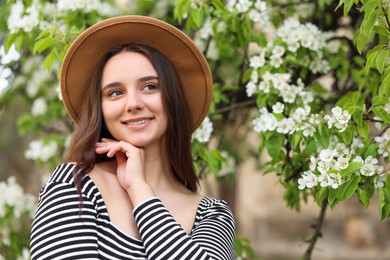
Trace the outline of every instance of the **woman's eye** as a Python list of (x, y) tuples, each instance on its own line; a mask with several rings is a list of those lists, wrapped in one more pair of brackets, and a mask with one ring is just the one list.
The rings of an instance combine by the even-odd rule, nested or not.
[(117, 90), (112, 90), (114, 91), (110, 91), (108, 94), (108, 96), (112, 97), (119, 96), (123, 93), (122, 92)]
[(147, 91), (152, 91), (158, 88), (157, 87), (155, 84), (146, 84), (148, 85), (144, 85), (142, 89), (142, 90)]

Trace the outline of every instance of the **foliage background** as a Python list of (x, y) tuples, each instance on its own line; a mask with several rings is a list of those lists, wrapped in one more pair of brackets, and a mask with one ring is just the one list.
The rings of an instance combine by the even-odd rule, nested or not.
[[(315, 223), (312, 235), (302, 234), (307, 250), (302, 253), (304, 258), (310, 258), (321, 231), (328, 208), (341, 207), (350, 197), (357, 197), (362, 207), (368, 207), (373, 198), (377, 203), (379, 219), (384, 220), (390, 216), (389, 138), (390, 112), (390, 69), (388, 65), (390, 25), (388, 1), (330, 0), (307, 1), (291, 0), (249, 0), (227, 1), (218, 0), (140, 1), (92, 1), (75, 0), (69, 1), (0, 1), (0, 41), (4, 47), (1, 56), (0, 106), (2, 123), (14, 127), (12, 136), (1, 136), (1, 149), (6, 152), (3, 160), (14, 161), (13, 166), (2, 170), (10, 175), (28, 176), (32, 169), (39, 169), (43, 180), (31, 179), (26, 183), (43, 183), (52, 169), (60, 162), (66, 148), (73, 126), (64, 109), (59, 95), (57, 75), (61, 59), (72, 41), (83, 29), (107, 17), (124, 14), (145, 14), (165, 20), (186, 31), (206, 54), (213, 72), (214, 84), (214, 97), (209, 116), (193, 137), (193, 150), (199, 175), (204, 177), (213, 176), (220, 182), (222, 192), (228, 201), (234, 200), (227, 194), (235, 184), (235, 168), (250, 158), (256, 158), (258, 173), (275, 175), (284, 192), (286, 206), (298, 212), (307, 201), (314, 201), (318, 206), (319, 215)], [(26, 202), (26, 212), (20, 215), (16, 214), (17, 204), (10, 199), (14, 197), (13, 190), (20, 190), (15, 181), (3, 182), (2, 212), (0, 226), (7, 227), (10, 232), (2, 234), (0, 253), (4, 259), (14, 259), (16, 255), (27, 259), (28, 229), (11, 223), (22, 222), (32, 214), (31, 200), (28, 194), (20, 195)], [(254, 258), (253, 248), (243, 234), (239, 234), (236, 246), (237, 257)], [(14, 144), (23, 148), (23, 158), (12, 153)], [(19, 159), (34, 162), (34, 167), (20, 166)], [(254, 139), (247, 139), (254, 134), (259, 142), (257, 147), (250, 145)], [(28, 185), (23, 185), (32, 192), (37, 192)], [(7, 123), (9, 113), (15, 117)], [(12, 232), (24, 235), (11, 236)]]

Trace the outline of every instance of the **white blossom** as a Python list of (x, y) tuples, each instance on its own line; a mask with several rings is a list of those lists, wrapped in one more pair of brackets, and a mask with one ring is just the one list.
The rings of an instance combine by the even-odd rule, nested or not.
[(382, 119), (376, 116), (375, 115), (373, 119), (375, 120), (379, 120), (376, 122), (375, 123), (374, 125), (377, 130), (381, 130), (382, 128), (382, 124), (383, 123), (379, 122), (378, 121)]
[(327, 162), (331, 162), (333, 159), (335, 152), (334, 154), (334, 150), (328, 149), (324, 149), (323, 151), (322, 149), (319, 155), (321, 161)]
[(331, 179), (331, 184), (330, 186), (334, 189), (338, 188), (342, 183), (342, 179), (340, 174), (339, 173), (335, 174), (336, 173), (330, 173), (329, 175)]
[(12, 76), (12, 72), (10, 68), (6, 67), (0, 65), (0, 97), (3, 95), (9, 90), (10, 86), (10, 81)]
[(271, 85), (269, 81), (261, 81), (259, 84), (258, 89), (264, 93), (269, 93), (271, 88)]
[(385, 185), (386, 180), (386, 176), (383, 174), (381, 174), (377, 176), (374, 179), (374, 187), (378, 189), (381, 188), (383, 188)]
[(336, 165), (335, 169), (338, 170), (342, 170), (347, 168), (349, 164), (349, 160), (348, 158), (340, 157), (339, 157), (336, 162), (335, 167)]
[(316, 129), (310, 124), (306, 123), (300, 127), (300, 131), (301, 130), (303, 131), (303, 135), (306, 137), (311, 136), (313, 136), (316, 131)]
[(225, 160), (226, 161), (222, 163), (220, 171), (218, 172), (218, 176), (225, 176), (231, 174), (232, 174), (235, 172), (235, 168), (236, 164), (234, 157), (229, 155), (228, 152), (224, 151), (221, 151), (220, 153), (221, 155)]
[(305, 171), (302, 176), (302, 177), (298, 179), (299, 189), (304, 189), (305, 187), (310, 188), (311, 188), (315, 187), (318, 183), (318, 178), (313, 172), (309, 171)]
[(333, 180), (334, 179), (330, 178), (329, 174), (326, 173), (322, 173), (318, 178), (318, 182), (319, 182), (321, 187), (327, 187), (332, 185), (333, 184)]
[(281, 57), (283, 56), (285, 52), (285, 48), (281, 46), (278, 45), (276, 46), (272, 49), (272, 55), (275, 56)]
[(44, 115), (47, 111), (47, 104), (45, 98), (41, 97), (40, 97), (36, 99), (35, 99), (32, 105), (31, 112), (33, 116), (37, 116)]
[(378, 151), (377, 149), (378, 154), (382, 155), (384, 157), (388, 157), (390, 153), (390, 136), (386, 134), (382, 135), (384, 136), (379, 136), (375, 137), (375, 141), (378, 145)]
[(299, 95), (301, 98), (302, 102), (306, 105), (310, 103), (314, 100), (314, 94), (311, 92), (305, 91), (303, 91), (299, 93)]
[(326, 162), (322, 160), (318, 162), (317, 168), (320, 173), (323, 174), (327, 173), (330, 169), (330, 162)]
[(252, 123), (254, 126), (254, 131), (259, 132), (272, 131), (276, 129), (278, 121), (277, 123), (277, 121), (273, 114), (269, 113), (265, 108), (261, 109), (260, 110), (260, 116), (252, 121)]
[(92, 12), (90, 11), (95, 11), (102, 15), (107, 15), (112, 16), (118, 14), (118, 10), (112, 5), (109, 5), (111, 4), (104, 2), (99, 1), (101, 0), (58, 0), (57, 5), (57, 10), (60, 11), (71, 11), (82, 10), (87, 13)]
[(299, 107), (290, 115), (294, 120), (298, 122), (302, 122), (306, 120), (310, 113), (311, 109), (309, 106), (304, 106), (306, 107)]
[(235, 6), (237, 11), (240, 13), (244, 13), (248, 11), (252, 5), (252, 2), (249, 0), (238, 0)]
[(50, 141), (50, 142), (46, 144), (42, 141), (40, 140), (36, 140), (31, 142), (30, 143), (28, 149), (25, 151), (24, 155), (26, 159), (36, 160), (40, 160), (44, 162), (47, 162), (50, 158), (54, 156), (57, 151), (58, 147), (58, 144), (54, 141)]
[(315, 170), (317, 166), (318, 159), (314, 156), (312, 156), (314, 155), (310, 156), (309, 168), (311, 171), (315, 171)]
[(263, 53), (262, 53), (258, 55), (256, 55), (251, 57), (249, 61), (249, 66), (252, 68), (257, 69), (263, 67), (265, 63), (265, 57)]
[(209, 44), (208, 49), (206, 55), (207, 58), (211, 60), (218, 60), (219, 56), (219, 49), (218, 49), (215, 41), (213, 40), (211, 40)]
[(206, 117), (198, 129), (194, 132), (193, 137), (193, 139), (195, 139), (199, 141), (200, 142), (204, 143), (208, 142), (211, 136), (213, 129), (213, 125), (209, 117)]
[(360, 156), (356, 156), (353, 160), (353, 162), (359, 162), (363, 164), (364, 164), (364, 161), (362, 157)]
[(261, 22), (262, 20), (262, 13), (257, 10), (253, 9), (248, 13), (249, 18), (254, 22)]
[(257, 93), (257, 86), (253, 81), (249, 81), (246, 85), (246, 92), (248, 97), (250, 97), (254, 94)]
[(32, 259), (30, 257), (30, 250), (28, 248), (24, 247), (22, 250), (22, 255), (17, 258), (16, 260), (28, 260)]
[(332, 115), (325, 115), (324, 119), (327, 120), (328, 126), (330, 128), (334, 126), (341, 132), (345, 131), (348, 126), (348, 123), (351, 117), (351, 116), (348, 111), (344, 110), (343, 111), (340, 107), (336, 106), (337, 107), (332, 108), (331, 113), (332, 111)]
[(277, 114), (282, 114), (284, 110), (284, 104), (279, 102), (276, 102), (272, 107), (273, 112)]
[(309, 123), (313, 125), (319, 125), (321, 122), (321, 116), (318, 114), (310, 114), (309, 117)]
[(251, 81), (255, 83), (257, 83), (259, 79), (259, 76), (257, 70), (252, 70), (250, 78), (250, 82)]
[(17, 50), (16, 52), (15, 46), (13, 43), (6, 54), (5, 51), (4, 46), (1, 46), (0, 50), (1, 64), (5, 65), (10, 63), (14, 61), (18, 61), (20, 59), (21, 55)]
[(39, 10), (41, 7), (38, 1), (33, 1), (32, 5), (27, 8), (26, 9), (22, 1), (18, 0), (11, 6), (10, 10), (10, 14), (7, 20), (7, 24), (9, 29), (11, 33), (16, 33), (20, 30), (27, 32), (31, 32), (33, 28), (39, 25)]
[(332, 54), (336, 54), (339, 50), (341, 45), (341, 41), (339, 40), (331, 40), (326, 43), (326, 46), (325, 46), (328, 51)]
[(4, 217), (5, 211), (5, 206), (7, 205), (13, 207), (13, 216), (18, 219), (25, 211), (30, 217), (33, 214), (35, 206), (35, 198), (33, 195), (25, 193), (20, 185), (16, 181), (15, 177), (11, 176), (7, 180), (6, 182), (0, 182), (0, 218)]
[(199, 31), (199, 35), (201, 39), (206, 40), (208, 40), (211, 36), (215, 35), (214, 34), (212, 26), (212, 21), (211, 19), (207, 19), (205, 23), (204, 23), (202, 27)]
[(275, 68), (279, 68), (283, 63), (283, 59), (279, 56), (275, 55), (271, 55), (270, 60), (271, 67), (272, 65)]
[(375, 173), (375, 166), (372, 164), (367, 164), (363, 165), (360, 169), (360, 173), (365, 176), (373, 176)]
[(294, 132), (297, 127), (296, 124), (293, 119), (289, 118), (283, 118), (282, 120), (277, 123), (277, 127), (276, 131), (279, 133), (286, 134), (290, 133), (291, 134)]

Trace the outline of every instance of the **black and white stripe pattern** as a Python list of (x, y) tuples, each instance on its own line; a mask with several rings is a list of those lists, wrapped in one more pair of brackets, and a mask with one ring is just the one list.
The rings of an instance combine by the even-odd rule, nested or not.
[(233, 216), (227, 204), (223, 201), (207, 196), (202, 199), (198, 208), (193, 228), (190, 235), (186, 234), (157, 197), (152, 198), (138, 206), (133, 212), (142, 240), (137, 239), (127, 235), (121, 231), (110, 222), (107, 209), (97, 188), (87, 174), (82, 181), (82, 206), (80, 206), (80, 199), (72, 175), (74, 164), (62, 164), (56, 168), (45, 187), (41, 190), (39, 203), (34, 218), (31, 231), (31, 260), (49, 259), (157, 259), (233, 259), (235, 229)]

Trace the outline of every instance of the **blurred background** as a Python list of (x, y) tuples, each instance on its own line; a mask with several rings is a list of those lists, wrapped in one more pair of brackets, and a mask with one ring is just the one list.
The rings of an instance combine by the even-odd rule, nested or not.
[[(63, 109), (58, 89), (57, 72), (63, 55), (72, 40), (86, 27), (102, 19), (119, 14), (144, 14), (166, 20), (187, 31), (207, 55), (215, 78), (214, 98), (209, 122), (194, 134), (194, 154), (198, 161), (198, 170), (201, 177), (201, 192), (226, 200), (232, 209), (237, 223), (237, 259), (262, 259), (266, 260), (301, 259), (308, 246), (308, 241), (317, 227), (321, 209), (307, 190), (301, 191), (298, 187), (296, 175), (291, 188), (278, 167), (269, 170), (270, 162), (280, 158), (270, 146), (265, 153), (260, 152), (265, 137), (253, 128), (252, 121), (258, 116), (261, 105), (270, 108), (271, 104), (261, 104), (268, 96), (253, 92), (247, 84), (253, 77), (250, 57), (283, 41), (267, 42), (267, 37), (276, 38), (277, 29), (292, 17), (302, 22), (306, 21), (323, 32), (336, 32), (326, 41), (341, 40), (340, 46), (335, 53), (326, 50), (320, 55), (318, 50), (311, 52), (303, 47), (299, 50), (287, 51), (288, 44), (282, 43), (288, 53), (277, 69), (275, 63), (264, 69), (274, 72), (292, 71), (292, 78), (298, 82), (298, 75), (305, 79), (301, 83), (325, 95), (315, 100), (312, 110), (326, 108), (330, 110), (339, 96), (354, 92), (355, 97), (369, 95), (352, 80), (364, 67), (355, 48), (354, 36), (364, 16), (355, 6), (347, 16), (338, 7), (339, 1), (323, 0), (306, 1), (292, 0), (271, 1), (251, 0), (226, 1), (186, 0), (175, 1), (171, 0), (61, 1), (0, 1), (0, 59), (0, 240), (0, 259), (29, 259), (28, 248), (29, 227), (39, 191), (56, 165), (61, 162), (73, 125)], [(390, 202), (378, 201), (378, 190), (372, 187), (373, 193), (366, 209), (355, 193), (332, 210), (327, 207), (323, 225), (312, 255), (313, 260), (341, 260), (390, 259), (390, 221), (380, 215), (383, 205)], [(384, 124), (375, 129), (374, 124), (386, 122), (390, 108), (388, 99), (379, 103), (384, 106), (383, 119), (368, 117), (370, 124), (363, 142), (374, 143), (368, 136), (390, 134), (388, 125)], [(299, 69), (300, 61), (305, 64), (318, 58), (317, 54), (330, 62), (310, 69)], [(366, 76), (368, 83), (379, 86), (378, 74)], [(388, 174), (388, 155), (379, 162)], [(377, 6), (388, 8), (388, 1), (376, 1)], [(21, 15), (19, 21), (10, 19), (14, 13)], [(286, 151), (290, 148), (279, 146), (277, 150)], [(301, 159), (308, 165), (309, 156)], [(292, 199), (300, 202), (291, 204)], [(33, 24), (40, 19), (40, 25)], [(226, 21), (226, 28), (220, 25)], [(378, 93), (377, 89), (369, 92)], [(9, 49), (6, 55), (4, 48)]]

